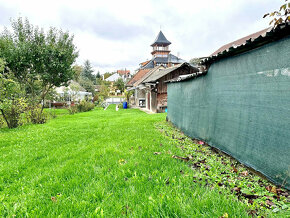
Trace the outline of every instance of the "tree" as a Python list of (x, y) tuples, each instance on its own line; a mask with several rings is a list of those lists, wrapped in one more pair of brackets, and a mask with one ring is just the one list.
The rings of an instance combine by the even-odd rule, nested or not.
[(95, 90), (95, 86), (93, 82), (87, 78), (85, 77), (81, 77), (79, 80), (79, 84), (88, 92), (91, 92), (94, 96)]
[(53, 87), (57, 86), (67, 85), (67, 82), (73, 78), (74, 74), (72, 67), (73, 64), (78, 55), (75, 45), (73, 43), (73, 36), (70, 36), (68, 32), (51, 28), (45, 33), (43, 29), (36, 26), (35, 28), (26, 18), (24, 22), (21, 17), (16, 20), (12, 21), (12, 32), (5, 29), (1, 37), (0, 44), (0, 56), (6, 61), (7, 65), (15, 77), (26, 91), (27, 96), (30, 96), (33, 102), (40, 102), (41, 99), (44, 102), (45, 97)]
[(101, 77), (101, 75), (99, 71), (98, 71), (96, 75), (96, 78), (100, 79)]
[(124, 91), (125, 87), (125, 86), (124, 82), (122, 78), (118, 78), (116, 82), (114, 84), (115, 87), (122, 92)]
[(104, 75), (104, 80), (111, 76), (113, 73), (106, 72)]
[(129, 104), (130, 97), (133, 95), (133, 90), (129, 91), (125, 90), (125, 92), (124, 92), (127, 103)]
[(92, 74), (94, 71), (89, 60), (86, 60), (84, 63), (83, 68), (82, 77), (86, 78), (91, 81), (95, 83), (95, 76)]
[(74, 74), (73, 78), (75, 81), (79, 81), (80, 78), (83, 71), (83, 67), (79, 65), (74, 65), (73, 68)]
[(265, 14), (263, 17), (264, 18), (268, 16), (271, 17), (275, 17), (270, 21), (269, 25), (275, 24), (274, 25), (274, 27), (278, 25), (283, 23), (290, 22), (290, 3), (287, 3), (288, 0), (285, 0), (285, 3), (281, 6), (280, 7), (279, 11), (275, 11), (270, 13)]
[(199, 65), (201, 61), (201, 58), (193, 58), (188, 62), (191, 64), (195, 65)]

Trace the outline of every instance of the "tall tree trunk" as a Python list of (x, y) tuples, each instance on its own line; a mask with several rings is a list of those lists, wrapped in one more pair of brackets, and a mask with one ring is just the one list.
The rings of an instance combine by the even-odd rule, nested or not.
[(48, 85), (47, 90), (46, 87), (44, 88), (41, 95), (42, 103), (41, 114), (43, 112), (44, 106), (44, 101), (47, 94), (52, 87), (51, 85)]

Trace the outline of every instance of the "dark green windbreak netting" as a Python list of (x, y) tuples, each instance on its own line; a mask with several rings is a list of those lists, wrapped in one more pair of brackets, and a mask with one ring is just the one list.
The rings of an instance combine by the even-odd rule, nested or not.
[(186, 134), (193, 138), (203, 139), (211, 145), (231, 155), (244, 164), (262, 173), (276, 183), (282, 185), (288, 189), (290, 188), (290, 36), (278, 41), (268, 44), (256, 49), (235, 56), (222, 59), (213, 63), (210, 67), (207, 75), (181, 82), (173, 83), (168, 83), (168, 119)]

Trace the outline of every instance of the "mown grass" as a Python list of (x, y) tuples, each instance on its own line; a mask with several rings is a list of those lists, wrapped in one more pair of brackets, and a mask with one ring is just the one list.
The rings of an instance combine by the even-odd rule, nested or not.
[(121, 216), (144, 217), (220, 217), (227, 214), (231, 217), (247, 217), (248, 206), (244, 203), (238, 201), (235, 195), (205, 186), (193, 182), (194, 171), (188, 167), (186, 162), (172, 160), (172, 154), (182, 155), (183, 151), (157, 130), (154, 125), (165, 119), (165, 114), (158, 114), (150, 115), (134, 109), (115, 111), (113, 106), (105, 111), (98, 109), (90, 112), (60, 116), (43, 125), (27, 125), (14, 129), (0, 129), (0, 150), (1, 154), (0, 171), (0, 213), (3, 217), (10, 216), (59, 216), (63, 217), (72, 216), (94, 216), (117, 217)]

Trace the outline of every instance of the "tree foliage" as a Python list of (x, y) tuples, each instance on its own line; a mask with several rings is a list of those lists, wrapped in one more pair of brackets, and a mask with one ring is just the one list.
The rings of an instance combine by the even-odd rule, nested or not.
[(5, 29), (1, 36), (0, 45), (0, 56), (6, 61), (7, 65), (15, 77), (34, 101), (44, 100), (46, 95), (54, 86), (58, 87), (59, 86), (66, 85), (68, 81), (72, 79), (74, 74), (72, 67), (73, 64), (78, 55), (75, 45), (73, 43), (73, 36), (70, 36), (68, 32), (51, 28), (46, 32), (42, 29), (29, 23), (28, 19), (23, 20), (21, 17), (12, 21), (12, 32)]
[(125, 84), (122, 78), (118, 78), (116, 82), (114, 84), (115, 87), (122, 92), (123, 92), (125, 88)]
[(96, 75), (97, 76), (95, 77), (100, 79), (101, 77), (101, 75), (99, 71), (98, 71)]
[(88, 92), (91, 92), (94, 96), (95, 90), (95, 86), (93, 82), (94, 81), (92, 81), (85, 77), (81, 77), (79, 80), (79, 84)]
[(202, 59), (200, 58), (193, 58), (188, 62), (191, 64), (195, 65), (199, 65)]
[(14, 128), (20, 125), (20, 117), (21, 113), (25, 110), (26, 106), (26, 99), (23, 97), (24, 95), (19, 83), (18, 83), (10, 72), (4, 72), (5, 67), (5, 63), (1, 58), (0, 61), (0, 111), (4, 119), (7, 124), (8, 128)]
[(263, 18), (267, 17), (271, 17), (274, 18), (270, 21), (269, 25), (274, 25), (274, 27), (278, 25), (283, 23), (290, 22), (290, 3), (287, 3), (288, 0), (285, 0), (285, 2), (282, 6), (281, 4), (279, 11), (274, 11), (270, 13), (265, 14), (263, 17)]
[(80, 78), (83, 71), (83, 67), (79, 65), (74, 65), (73, 67), (74, 77), (73, 75), (73, 80), (74, 80), (78, 82)]
[(134, 92), (132, 91), (134, 90), (129, 91), (125, 90), (125, 92), (124, 92), (127, 103), (129, 104), (130, 97), (132, 96)]
[(107, 72), (104, 74), (104, 80), (111, 76), (113, 73)]
[(95, 83), (95, 75), (92, 74), (94, 71), (89, 60), (86, 60), (84, 63), (83, 67), (82, 76), (82, 77), (86, 78), (94, 83)]

